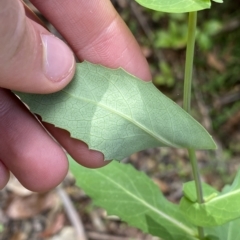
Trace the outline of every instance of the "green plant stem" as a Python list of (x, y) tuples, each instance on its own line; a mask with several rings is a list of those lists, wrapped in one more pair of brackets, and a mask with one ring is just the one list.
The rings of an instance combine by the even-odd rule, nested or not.
[[(188, 112), (190, 115), (191, 109), (191, 96), (192, 76), (193, 62), (194, 56), (195, 38), (196, 32), (197, 16), (197, 12), (189, 12), (188, 33), (187, 49), (186, 54), (185, 72), (184, 83), (184, 95), (183, 106), (184, 110)], [(191, 163), (194, 178), (196, 187), (198, 203), (204, 203), (203, 198), (201, 182), (200, 177), (195, 151), (194, 149), (188, 149), (189, 156)], [(204, 230), (202, 227), (198, 227), (198, 230), (199, 238), (202, 239), (204, 238)]]
[[(198, 167), (197, 162), (195, 151), (194, 149), (188, 149), (188, 152), (191, 163), (193, 174), (193, 175), (195, 182), (198, 203), (202, 203), (204, 202), (203, 198), (202, 189), (201, 181)], [(198, 227), (199, 238), (202, 239), (204, 239), (204, 229), (202, 227)]]
[(196, 30), (197, 18), (197, 12), (190, 12), (189, 14), (188, 27), (188, 34), (187, 47), (185, 64), (185, 68), (184, 85), (184, 93), (183, 106), (184, 110), (190, 113), (191, 109), (191, 97), (192, 77), (193, 61), (194, 57), (195, 39)]

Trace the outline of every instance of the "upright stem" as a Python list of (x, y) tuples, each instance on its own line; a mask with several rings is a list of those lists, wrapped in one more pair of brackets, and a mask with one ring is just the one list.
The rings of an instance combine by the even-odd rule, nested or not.
[(189, 14), (188, 27), (188, 34), (187, 45), (186, 56), (185, 67), (184, 86), (184, 93), (183, 106), (184, 110), (190, 113), (191, 109), (191, 97), (192, 77), (193, 61), (194, 57), (195, 39), (196, 30), (197, 18), (197, 12), (190, 12)]
[[(196, 156), (195, 151), (194, 149), (188, 149), (188, 152), (191, 164), (196, 188), (198, 204), (199, 202), (200, 204), (204, 202), (203, 198), (202, 189), (201, 181), (199, 171), (198, 169)], [(198, 227), (198, 231), (199, 237), (200, 239), (204, 239), (204, 231), (203, 227)]]
[[(189, 114), (191, 111), (191, 95), (192, 77), (193, 61), (194, 57), (195, 37), (196, 32), (197, 16), (197, 12), (189, 12), (188, 33), (187, 49), (186, 54), (185, 72), (184, 83), (184, 95), (183, 106), (184, 110), (188, 112)], [(199, 171), (197, 164), (196, 154), (194, 149), (188, 149), (189, 156), (191, 163), (197, 194), (198, 203), (204, 203), (203, 198), (202, 189)], [(204, 231), (202, 227), (198, 227), (199, 238), (202, 239), (204, 238)]]

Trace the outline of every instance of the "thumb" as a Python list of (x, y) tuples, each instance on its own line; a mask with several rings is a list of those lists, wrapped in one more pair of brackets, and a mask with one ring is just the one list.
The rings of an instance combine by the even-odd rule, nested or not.
[(20, 1), (12, 0), (0, 1), (0, 83), (0, 87), (19, 91), (37, 93), (48, 93), (60, 90), (67, 85), (73, 76), (75, 67), (74, 55), (68, 46), (62, 41), (51, 34), (44, 28), (27, 17), (25, 15), (24, 7)]

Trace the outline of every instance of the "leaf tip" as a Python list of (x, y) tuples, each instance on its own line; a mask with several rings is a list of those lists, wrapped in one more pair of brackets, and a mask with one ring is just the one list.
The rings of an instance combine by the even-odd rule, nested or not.
[(214, 150), (218, 149), (218, 147), (212, 136), (210, 135), (211, 140), (211, 144), (209, 145), (209, 149)]

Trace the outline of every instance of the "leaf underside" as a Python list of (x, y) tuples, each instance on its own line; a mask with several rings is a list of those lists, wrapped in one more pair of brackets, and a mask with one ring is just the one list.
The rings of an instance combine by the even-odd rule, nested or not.
[[(180, 203), (180, 207), (186, 214), (191, 222), (196, 225), (199, 226), (209, 227), (221, 225), (238, 218), (240, 218), (240, 170), (239, 170), (232, 185), (227, 187), (223, 189), (223, 191), (216, 196), (211, 199), (203, 204), (199, 204), (195, 201), (191, 201), (196, 199), (194, 196), (195, 187), (192, 184), (192, 192), (193, 196), (189, 197), (189, 190), (187, 196), (183, 197)], [(185, 187), (192, 183), (186, 183)], [(216, 192), (216, 190), (212, 190), (212, 193)], [(207, 195), (211, 194), (210, 190)], [(209, 190), (212, 187), (208, 186)]]
[(137, 2), (141, 5), (147, 8), (149, 8), (157, 11), (173, 13), (181, 13), (188, 12), (197, 11), (210, 8), (211, 6), (211, 1), (209, 0), (134, 0)]
[(106, 160), (116, 159), (121, 160), (133, 153), (147, 148), (159, 146), (164, 146), (200, 149), (215, 149), (216, 145), (206, 130), (180, 107), (164, 95), (154, 86), (152, 82), (145, 82), (129, 74), (121, 69), (109, 69), (99, 65), (95, 65), (87, 62), (77, 64), (75, 77), (67, 87), (56, 93), (46, 95), (34, 94), (17, 93), (22, 100), (29, 106), (31, 111), (40, 115), (43, 121), (51, 123), (57, 127), (65, 129), (70, 132), (72, 137), (83, 141), (88, 145), (90, 149), (97, 150), (103, 153)]
[(117, 215), (124, 221), (125, 221), (130, 225), (138, 228), (145, 232), (158, 236), (165, 240), (196, 240), (196, 230), (185, 218), (178, 206), (166, 200), (155, 184), (144, 174), (134, 169), (131, 165), (119, 163), (115, 161), (100, 169), (88, 169), (80, 166), (69, 157), (71, 171), (75, 177), (77, 185), (81, 187), (93, 200), (95, 205), (105, 208), (109, 215)]

